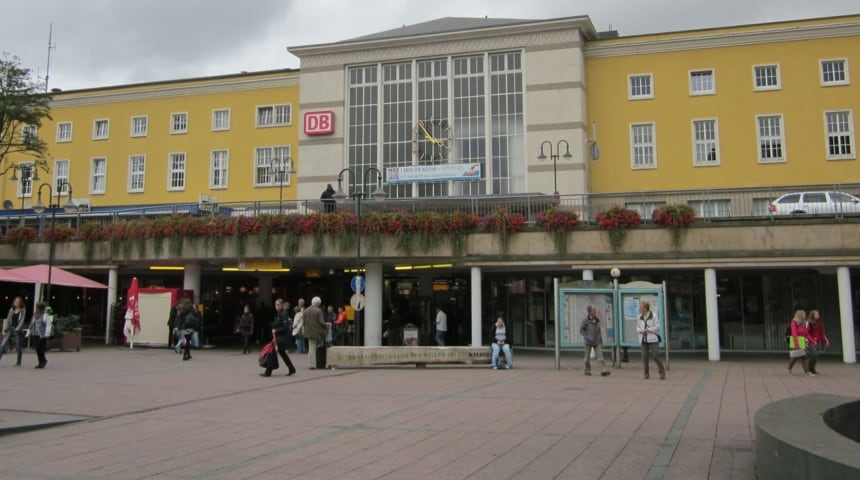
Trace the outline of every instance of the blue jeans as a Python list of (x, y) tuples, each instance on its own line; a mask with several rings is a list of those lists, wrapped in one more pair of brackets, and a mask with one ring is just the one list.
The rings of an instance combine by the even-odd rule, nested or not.
[(446, 331), (441, 331), (437, 330), (436, 333), (435, 340), (437, 345), (440, 346), (445, 346), (445, 337)]
[(24, 332), (20, 331), (7, 332), (7, 333), (0, 344), (0, 359), (5, 352), (7, 347), (10, 340), (14, 335), (15, 339), (17, 355), (17, 365), (21, 364), (23, 352), (23, 347), (25, 343), (25, 336)]
[(492, 343), (492, 358), (491, 367), (498, 367), (498, 362), (500, 350), (504, 353), (508, 370), (509, 369), (512, 369), (512, 354), (510, 349), (510, 345), (506, 344), (501, 345), (501, 346), (497, 343)]
[(307, 343), (307, 339), (303, 337), (295, 337), (296, 349), (296, 353), (308, 353)]

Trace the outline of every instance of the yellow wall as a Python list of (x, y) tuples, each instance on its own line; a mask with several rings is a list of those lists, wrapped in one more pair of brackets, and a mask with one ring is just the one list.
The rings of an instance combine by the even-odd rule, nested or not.
[[(287, 70), (123, 87), (75, 91), (55, 94), (50, 120), (39, 129), (39, 136), (49, 143), (48, 174), (40, 173), (41, 180), (35, 185), (33, 198), (25, 199), (25, 205), (34, 204), (38, 185), (52, 180), (55, 160), (70, 159), (69, 183), (73, 186), (73, 198), (89, 198), (91, 207), (107, 206), (197, 202), (200, 194), (217, 196), (219, 202), (278, 200), (280, 185), (254, 187), (255, 147), (291, 145), (294, 165), (298, 162), (299, 97), (298, 72)], [(292, 125), (263, 128), (255, 127), (256, 106), (275, 104), (292, 104)], [(228, 189), (209, 189), (210, 151), (223, 148), (229, 150)], [(184, 191), (168, 191), (168, 159), (171, 152), (186, 152), (186, 183)], [(129, 155), (146, 154), (145, 191), (141, 193), (127, 192)], [(89, 191), (91, 161), (93, 157), (107, 157), (106, 193), (94, 194)], [(212, 110), (230, 108), (230, 131), (212, 131)], [(188, 134), (170, 134), (171, 113), (188, 112)], [(148, 115), (148, 136), (131, 137), (131, 116)], [(0, 194), (4, 200), (12, 200), (15, 208), (20, 208), (22, 199), (16, 198), (16, 182), (0, 181)], [(110, 119), (109, 140), (92, 140), (93, 120)], [(55, 143), (58, 122), (73, 122), (72, 142)], [(283, 194), (284, 200), (295, 199), (296, 177), (289, 184), (284, 183)], [(13, 163), (28, 160), (19, 156), (6, 160)]]
[[(595, 125), (601, 160), (591, 163), (590, 182), (592, 193), (606, 192), (843, 183), (860, 181), (860, 166), (856, 157), (857, 128), (860, 111), (860, 35), (844, 37), (672, 51), (589, 58), (586, 64), (589, 126)], [(827, 160), (824, 110), (852, 110), (855, 136), (854, 160)], [(783, 114), (787, 163), (759, 164), (756, 115)], [(720, 166), (693, 166), (692, 119), (718, 118)], [(631, 169), (630, 123), (655, 122), (657, 169)], [(847, 58), (850, 85), (825, 87), (820, 86), (820, 59)], [(775, 91), (753, 91), (753, 65), (779, 64), (782, 89)], [(716, 95), (689, 96), (689, 70), (715, 69)], [(628, 74), (653, 74), (654, 99), (628, 100)], [(771, 28), (843, 21), (860, 21), (858, 17), (774, 24)], [(628, 43), (647, 43), (648, 37), (630, 37)], [(736, 34), (744, 29), (735, 28), (729, 31), (717, 30), (708, 33)], [(624, 39), (605, 41), (605, 45), (624, 45)], [(689, 33), (701, 37), (703, 31)], [(664, 39), (666, 34), (653, 39)]]

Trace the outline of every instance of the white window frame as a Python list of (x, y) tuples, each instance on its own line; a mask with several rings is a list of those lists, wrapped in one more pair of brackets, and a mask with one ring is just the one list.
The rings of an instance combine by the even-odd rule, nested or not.
[[(18, 164), (20, 170), (18, 172), (22, 174), (18, 177), (16, 192), (17, 198), (32, 198), (34, 185), (33, 176), (36, 167), (34, 162), (22, 162)], [(30, 172), (29, 176), (25, 177), (23, 172)]]
[[(71, 122), (59, 122), (57, 125), (56, 139), (56, 143), (67, 143), (72, 141), (73, 123)], [(68, 133), (67, 137), (63, 137), (63, 131), (67, 126)]]
[[(700, 118), (691, 120), (691, 134), (692, 144), (693, 166), (719, 166), (721, 162), (718, 118)], [(701, 139), (697, 138), (697, 134), (696, 125), (700, 124), (713, 123), (713, 139)], [(712, 147), (704, 160), (699, 159), (699, 146)], [(714, 159), (708, 159), (709, 153), (713, 153)]]
[(290, 103), (282, 103), (284, 104), (261, 105), (255, 107), (255, 126), (258, 128), (263, 128), (283, 126), (287, 126), (292, 125), (292, 107)]
[[(184, 191), (186, 188), (187, 175), (186, 177), (187, 167), (187, 152), (172, 152), (168, 154), (167, 177), (167, 191)], [(176, 178), (181, 185), (174, 185), (173, 179)], [(181, 155), (181, 167), (176, 163)]]
[[(130, 137), (146, 137), (148, 134), (148, 115), (139, 115), (137, 116), (132, 116), (130, 119)], [(142, 129), (140, 128), (142, 125)]]
[[(231, 110), (228, 108), (223, 108), (219, 109), (214, 109), (212, 112), (212, 123), (211, 125), (212, 131), (227, 131), (231, 129)], [(218, 125), (218, 114), (226, 114), (226, 125)]]
[(129, 156), (128, 170), (127, 189), (127, 193), (143, 193), (145, 189), (146, 154), (133, 154)]
[[(274, 146), (256, 147), (254, 151), (254, 187), (280, 186), (278, 175), (274, 172), (272, 172), (270, 166), (273, 158), (278, 157), (283, 158), (289, 161), (289, 166), (285, 169), (287, 172), (292, 171), (291, 145), (278, 145)], [(284, 187), (291, 185), (291, 176), (288, 172), (283, 182)]]
[[(753, 91), (767, 91), (780, 90), (782, 89), (781, 80), (781, 70), (779, 64), (772, 63), (770, 64), (765, 64), (753, 65), (752, 69), (753, 81)], [(759, 79), (766, 79), (771, 78), (766, 75), (759, 75), (759, 70), (770, 69), (774, 69), (775, 77), (775, 85), (759, 85)]]
[(700, 200), (692, 200), (688, 201), (688, 205), (695, 209), (697, 218), (727, 218), (732, 216), (732, 205), (730, 199), (721, 199)]
[(69, 183), (70, 159), (58, 159), (54, 161), (54, 195), (68, 195), (69, 191)]
[[(764, 114), (760, 115), (756, 115), (756, 124), (757, 147), (759, 163), (783, 163), (787, 162), (786, 140), (784, 118), (782, 114)], [(763, 135), (761, 122), (765, 119), (772, 119), (774, 118), (778, 119), (778, 135), (768, 134), (770, 135)], [(777, 157), (764, 157), (762, 147), (765, 142), (773, 143), (774, 142), (779, 142), (781, 156)]]
[[(840, 110), (832, 110), (824, 112), (825, 148), (827, 160), (849, 160), (857, 158), (857, 148), (855, 140), (855, 134), (853, 112), (850, 108)], [(847, 115), (847, 121), (843, 123), (848, 128), (845, 130), (831, 131), (829, 127), (828, 116), (833, 114), (843, 114)], [(840, 146), (844, 140), (848, 141), (849, 152), (846, 154), (831, 154), (831, 137), (839, 137)], [(843, 125), (841, 121), (839, 125)]]
[[(209, 185), (210, 189), (224, 189), (228, 188), (229, 156), (229, 149), (217, 149), (210, 152), (210, 162)], [(217, 158), (223, 155), (223, 158)], [(219, 179), (215, 177), (220, 177), (220, 182)], [(218, 165), (220, 161), (222, 164)]]
[[(715, 69), (711, 68), (705, 68), (701, 69), (688, 70), (688, 78), (689, 92), (690, 96), (713, 95), (717, 93)], [(708, 74), (710, 78), (711, 84), (709, 89), (698, 89), (697, 83), (693, 78), (697, 78), (698, 74)]]
[[(819, 62), (820, 81), (822, 86), (838, 86), (850, 84), (849, 67), (847, 58), (833, 58), (831, 59), (821, 59)], [(825, 72), (825, 64), (841, 64), (841, 72), (844, 78), (836, 80), (827, 80), (826, 75), (832, 72)]]
[(188, 112), (175, 112), (170, 114), (170, 134), (184, 134), (188, 133), (189, 117)]
[[(629, 74), (627, 83), (628, 87), (628, 100), (635, 100), (654, 99), (654, 78), (652, 73), (643, 73), (639, 74)], [(648, 91), (649, 92), (645, 93), (636, 94), (633, 83), (635, 79), (646, 79), (647, 77)], [(640, 89), (641, 85), (639, 85)]]
[(27, 124), (22, 126), (21, 131), (21, 141), (26, 144), (28, 142), (28, 138), (37, 138), (38, 134), (38, 127), (35, 125)]
[[(106, 193), (107, 178), (107, 157), (92, 157), (90, 160), (90, 175), (89, 194), (102, 194)], [(100, 162), (103, 168), (99, 172), (99, 164)]]
[[(657, 168), (657, 153), (656, 126), (655, 122), (636, 122), (629, 125), (630, 155), (631, 169), (635, 170), (652, 169)], [(650, 149), (651, 151), (651, 160), (650, 164), (643, 163), (639, 164), (636, 163), (637, 149)], [(640, 127), (648, 127), (650, 130), (651, 142), (637, 142), (636, 129)]]
[[(94, 119), (93, 123), (92, 140), (104, 140), (109, 139), (110, 135), (110, 120), (106, 118), (99, 119)], [(104, 124), (104, 129), (100, 128)]]

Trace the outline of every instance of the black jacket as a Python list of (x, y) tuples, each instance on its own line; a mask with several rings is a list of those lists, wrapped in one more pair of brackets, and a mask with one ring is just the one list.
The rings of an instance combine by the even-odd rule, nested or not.
[(275, 331), (276, 336), (276, 340), (279, 345), (288, 344), (292, 341), (292, 322), (290, 318), (289, 313), (285, 308), (280, 311), (276, 312), (274, 320), (272, 323), (272, 327)]

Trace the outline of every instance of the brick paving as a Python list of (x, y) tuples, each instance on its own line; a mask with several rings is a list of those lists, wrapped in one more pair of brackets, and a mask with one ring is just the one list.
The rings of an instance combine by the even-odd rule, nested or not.
[(608, 377), (583, 376), (580, 353), (563, 354), (561, 370), (556, 370), (552, 353), (518, 349), (513, 370), (492, 371), (486, 366), (379, 367), (362, 369), (309, 370), (306, 358), (294, 358), (299, 373), (287, 378), (283, 366), (272, 378), (260, 378), (255, 355), (241, 355), (237, 349), (198, 350), (188, 363), (170, 350), (86, 345), (81, 352), (48, 352), (48, 368), (35, 371), (35, 354), (27, 353), (23, 367), (0, 361), (0, 435), (0, 479), (78, 480), (129, 479), (413, 479), (625, 479), (754, 479), (754, 414), (761, 406), (774, 400), (814, 392), (860, 397), (860, 366), (840, 364), (834, 356), (820, 363), (821, 375), (813, 378), (785, 374), (787, 359), (780, 356), (732, 358), (715, 363), (693, 356), (673, 356), (667, 380), (642, 379), (638, 355)]

